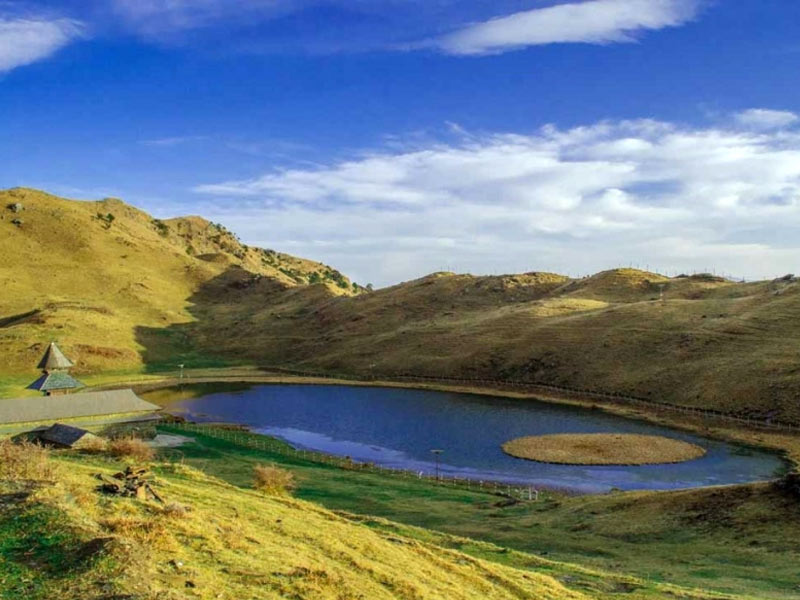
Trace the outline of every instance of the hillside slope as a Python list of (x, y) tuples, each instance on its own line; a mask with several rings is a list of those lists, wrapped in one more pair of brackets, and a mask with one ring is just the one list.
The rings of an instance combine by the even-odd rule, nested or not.
[(272, 251), (244, 246), (234, 234), (197, 216), (160, 221), (114, 198), (95, 202), (70, 201), (32, 190), (17, 189), (0, 192), (0, 356), (0, 375), (29, 377), (47, 341), (54, 339), (62, 343), (78, 366), (77, 373), (144, 368), (144, 362), (170, 361), (191, 356), (192, 346), (182, 337), (159, 336), (146, 358), (143, 353), (148, 341), (138, 334), (146, 328), (157, 330), (194, 321), (188, 299), (206, 284), (232, 268), (248, 273), (248, 282), (268, 282), (272, 289), (287, 291), (318, 281), (315, 292), (323, 298), (354, 294), (359, 290), (347, 278), (326, 265)]
[(416, 598), (449, 600), (537, 598), (541, 600), (580, 600), (587, 597), (546, 575), (505, 567), (421, 542), (371, 530), (314, 505), (286, 497), (269, 497), (254, 491), (237, 488), (180, 464), (161, 464), (156, 487), (168, 504), (106, 497), (97, 492), (97, 471), (112, 475), (116, 466), (105, 461), (74, 457), (65, 464), (57, 460), (42, 481), (0, 480), (4, 506), (0, 519), (0, 598), (79, 599), (133, 598), (140, 599), (264, 599), (297, 598), (326, 600)]
[(418, 375), (525, 380), (629, 394), (687, 406), (712, 408), (743, 416), (800, 422), (800, 286), (794, 278), (772, 282), (736, 283), (703, 276), (668, 279), (656, 274), (621, 268), (576, 281), (548, 274), (490, 277), (438, 274), (353, 298), (333, 298), (286, 302), (285, 294), (262, 305), (236, 293), (217, 294), (217, 301), (238, 307), (231, 312), (215, 311), (214, 328), (205, 328), (209, 337), (218, 326), (230, 333), (218, 342), (220, 351), (261, 363), (366, 375), (409, 373)]
[[(124, 372), (242, 363), (379, 376), (406, 373), (434, 376), (509, 378), (618, 392), (684, 405), (713, 408), (744, 416), (800, 421), (800, 284), (793, 276), (770, 282), (738, 283), (707, 275), (670, 278), (633, 269), (616, 269), (578, 280), (547, 273), (477, 277), (442, 272), (367, 294), (329, 266), (243, 245), (231, 233), (196, 216), (161, 222), (117, 200), (75, 203), (30, 190), (0, 191), (0, 385), (0, 393), (18, 393), (32, 375), (43, 344), (55, 338), (79, 364), (78, 374), (112, 371)], [(16, 214), (8, 206), (19, 201), (25, 209)]]

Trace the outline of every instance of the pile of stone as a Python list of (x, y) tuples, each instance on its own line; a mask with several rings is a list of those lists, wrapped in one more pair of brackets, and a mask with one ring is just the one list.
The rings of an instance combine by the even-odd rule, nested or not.
[(98, 473), (97, 478), (102, 482), (97, 491), (111, 495), (126, 497), (134, 497), (140, 500), (154, 499), (159, 502), (164, 503), (162, 497), (154, 490), (150, 473), (146, 467), (140, 467), (128, 466), (125, 471), (117, 473), (110, 477)]

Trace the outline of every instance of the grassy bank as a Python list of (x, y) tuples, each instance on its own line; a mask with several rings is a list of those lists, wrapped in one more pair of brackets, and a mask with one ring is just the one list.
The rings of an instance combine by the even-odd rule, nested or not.
[[(237, 486), (249, 487), (253, 465), (271, 461), (293, 471), (298, 481), (297, 496), (335, 510), (362, 515), (369, 521), (377, 517), (454, 536), (463, 537), (559, 561), (580, 564), (604, 572), (628, 573), (653, 582), (669, 583), (761, 598), (789, 599), (798, 597), (795, 565), (800, 561), (800, 551), (794, 541), (800, 536), (800, 508), (795, 500), (787, 499), (768, 484), (663, 493), (640, 492), (586, 497), (570, 497), (546, 493), (540, 502), (508, 505), (492, 494), (437, 486), (423, 481), (341, 469), (274, 452), (246, 448), (206, 436), (192, 435), (193, 443), (165, 452)], [(446, 537), (436, 539), (476, 555), (506, 561), (505, 554), (473, 542)], [(438, 537), (428, 531), (413, 535)]]

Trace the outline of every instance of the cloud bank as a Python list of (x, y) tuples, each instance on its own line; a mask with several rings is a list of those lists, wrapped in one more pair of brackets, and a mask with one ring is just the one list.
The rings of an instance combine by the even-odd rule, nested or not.
[(20, 18), (16, 19), (4, 18), (0, 16), (0, 73), (4, 72), (42, 60), (50, 56), (83, 34), (83, 27), (80, 22), (69, 19)]
[(683, 25), (696, 17), (699, 9), (698, 0), (593, 0), (556, 5), (546, 8), (524, 11), (480, 23), (473, 24), (433, 41), (433, 45), (450, 54), (461, 55), (491, 54), (532, 46), (559, 43), (578, 43), (601, 44), (633, 42), (642, 32)]
[(249, 180), (200, 185), (196, 191), (211, 198), (204, 210), (243, 234), (248, 241), (326, 260), (364, 280), (384, 285), (445, 268), (482, 273), (545, 270), (582, 274), (629, 263), (665, 270), (715, 270), (755, 279), (797, 270), (800, 253), (800, 131), (790, 127), (764, 132), (738, 126), (691, 128), (658, 120), (605, 121), (567, 130), (549, 126), (529, 135), (496, 134), (466, 135), (457, 143), (439, 144), (403, 151), (379, 151), (348, 161), (316, 167), (279, 170)]
[(798, 116), (792, 112), (766, 109), (750, 109), (741, 112), (735, 115), (735, 119), (738, 124), (742, 126), (758, 130), (769, 130), (781, 128), (794, 124), (799, 120)]

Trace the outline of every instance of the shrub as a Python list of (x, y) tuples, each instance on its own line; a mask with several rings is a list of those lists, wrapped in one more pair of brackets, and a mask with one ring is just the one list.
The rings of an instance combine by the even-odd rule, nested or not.
[(126, 437), (113, 440), (108, 445), (108, 452), (113, 456), (120, 458), (131, 458), (137, 461), (144, 462), (152, 460), (155, 455), (155, 450), (140, 439), (132, 437)]
[(17, 443), (10, 440), (1, 440), (0, 445), (0, 479), (19, 481), (51, 481), (55, 479), (56, 469), (49, 459), (49, 451), (40, 445), (25, 441)]
[(80, 451), (90, 454), (98, 454), (106, 452), (108, 449), (108, 442), (105, 438), (99, 437), (90, 437), (80, 445)]
[(166, 237), (169, 233), (170, 230), (168, 225), (159, 219), (152, 219), (152, 223), (155, 228), (161, 236)]
[(254, 487), (258, 490), (271, 495), (285, 495), (291, 492), (296, 486), (294, 475), (290, 472), (280, 468), (273, 463), (268, 465), (256, 465), (254, 468)]

